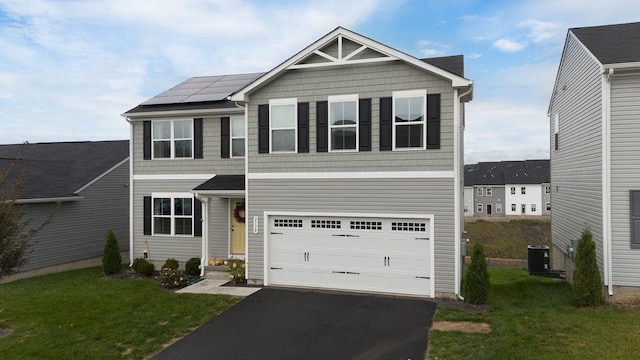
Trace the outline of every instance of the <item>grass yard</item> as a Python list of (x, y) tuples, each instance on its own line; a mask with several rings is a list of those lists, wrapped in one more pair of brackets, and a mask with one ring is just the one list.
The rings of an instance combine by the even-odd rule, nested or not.
[(0, 356), (3, 360), (16, 359), (140, 359), (156, 352), (173, 339), (183, 336), (237, 302), (237, 298), (219, 295), (178, 294), (159, 288), (153, 280), (124, 280), (103, 278), (101, 268), (91, 268), (26, 279), (0, 285), (0, 328), (10, 328), (9, 333), (0, 339)]
[(483, 246), (487, 257), (492, 258), (517, 259), (527, 259), (527, 245), (546, 245), (551, 247), (551, 228), (549, 218), (507, 220), (509, 217), (497, 217), (481, 220), (474, 218), (469, 218), (465, 219), (465, 229), (470, 240), (468, 250), (472, 249), (475, 242), (480, 242)]
[(529, 276), (526, 270), (509, 268), (489, 268), (491, 285), (489, 297), (490, 312), (472, 312), (446, 307), (439, 307), (433, 321), (467, 321), (488, 323), (491, 327), (491, 333), (468, 333), (431, 330), (428, 359), (580, 359), (637, 359), (640, 339), (638, 328), (640, 321), (640, 312), (610, 306), (599, 308), (577, 308), (572, 305), (572, 292), (569, 284), (561, 282), (554, 283), (551, 279)]

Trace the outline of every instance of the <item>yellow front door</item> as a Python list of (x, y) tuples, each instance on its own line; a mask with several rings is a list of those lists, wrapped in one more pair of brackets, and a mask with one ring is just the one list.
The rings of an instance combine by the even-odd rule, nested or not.
[(244, 199), (230, 199), (231, 217), (231, 227), (230, 250), (231, 254), (245, 255), (245, 204)]

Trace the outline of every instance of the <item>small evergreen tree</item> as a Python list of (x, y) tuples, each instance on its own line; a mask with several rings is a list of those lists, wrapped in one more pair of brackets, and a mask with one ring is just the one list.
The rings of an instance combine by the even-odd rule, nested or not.
[(473, 304), (485, 304), (488, 299), (488, 292), (490, 284), (489, 279), (489, 275), (487, 271), (486, 259), (484, 253), (484, 249), (480, 243), (474, 243), (473, 252), (471, 258), (471, 262), (466, 271), (463, 286), (463, 295), (466, 302)]
[(120, 272), (122, 264), (122, 260), (117, 240), (115, 235), (112, 229), (108, 231), (106, 244), (103, 253), (102, 262), (105, 275), (116, 274)]
[(161, 269), (169, 269), (176, 270), (179, 268), (179, 264), (178, 260), (172, 258), (168, 258), (162, 267)]
[(188, 260), (185, 265), (185, 271), (187, 275), (192, 276), (199, 276), (200, 274), (200, 269), (199, 267), (202, 259), (195, 257)]
[(576, 306), (597, 306), (602, 305), (603, 301), (602, 290), (602, 283), (599, 270), (597, 265), (595, 245), (590, 231), (586, 228), (582, 233), (581, 237), (577, 245), (575, 263), (576, 267), (573, 273), (573, 291)]

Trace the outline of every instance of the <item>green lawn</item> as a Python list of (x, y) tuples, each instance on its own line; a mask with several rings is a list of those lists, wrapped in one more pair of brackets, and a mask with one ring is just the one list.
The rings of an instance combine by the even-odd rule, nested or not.
[(210, 295), (178, 294), (159, 288), (153, 280), (123, 280), (103, 278), (101, 268), (90, 268), (28, 279), (0, 285), (0, 327), (9, 327), (12, 333), (0, 339), (0, 358), (4, 360), (13, 359), (140, 359), (159, 350), (174, 338), (181, 337), (234, 304), (238, 299), (230, 296)]
[(490, 323), (491, 334), (471, 334), (456, 332), (430, 331), (429, 359), (580, 359), (628, 359), (637, 358), (640, 344), (640, 313), (611, 306), (599, 308), (577, 308), (571, 305), (572, 295), (570, 285), (544, 278), (530, 276), (522, 269), (489, 268), (491, 283), (489, 299), (490, 313), (474, 313), (451, 308), (439, 307), (433, 321), (469, 321)]

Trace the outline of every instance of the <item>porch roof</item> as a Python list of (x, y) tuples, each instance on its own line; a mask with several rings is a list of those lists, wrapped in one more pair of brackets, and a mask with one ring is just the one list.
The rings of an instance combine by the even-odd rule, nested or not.
[(245, 186), (245, 175), (217, 175), (194, 188), (193, 191), (198, 194), (205, 195), (214, 195), (237, 194), (244, 194)]

